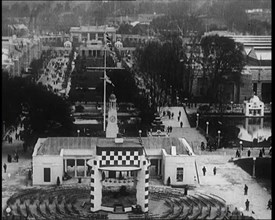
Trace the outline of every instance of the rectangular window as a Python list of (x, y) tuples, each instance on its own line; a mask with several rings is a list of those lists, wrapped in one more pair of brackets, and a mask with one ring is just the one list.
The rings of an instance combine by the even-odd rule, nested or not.
[(109, 178), (116, 178), (116, 172), (114, 171), (109, 171)]
[(90, 33), (90, 40), (96, 40), (96, 34), (94, 33)]
[(49, 168), (44, 168), (44, 182), (50, 182), (51, 181), (51, 177), (50, 179), (51, 175), (51, 169)]
[(183, 180), (183, 168), (177, 168), (177, 182), (182, 182)]
[(93, 50), (92, 53), (93, 55), (91, 56), (96, 57), (96, 50)]
[(104, 39), (103, 40), (104, 34), (102, 33), (98, 33), (98, 40), (99, 40), (103, 41)]

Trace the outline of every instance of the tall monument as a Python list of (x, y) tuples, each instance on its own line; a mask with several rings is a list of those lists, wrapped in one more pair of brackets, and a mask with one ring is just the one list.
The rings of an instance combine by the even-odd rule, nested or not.
[(108, 117), (108, 121), (106, 131), (106, 137), (109, 138), (116, 138), (119, 130), (118, 131), (117, 118), (116, 100), (116, 96), (113, 94), (111, 94), (109, 98), (109, 104)]

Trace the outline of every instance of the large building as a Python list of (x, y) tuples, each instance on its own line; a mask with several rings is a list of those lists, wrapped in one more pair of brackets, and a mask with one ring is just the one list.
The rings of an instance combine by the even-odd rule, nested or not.
[(90, 44), (96, 43), (99, 41), (103, 42), (104, 40), (104, 34), (107, 33), (112, 40), (115, 41), (116, 39), (116, 28), (112, 27), (102, 26), (82, 26), (78, 27), (71, 27), (70, 29), (71, 39), (73, 43), (77, 42), (80, 43), (85, 42), (89, 45)]
[[(228, 32), (217, 31), (213, 31), (205, 34), (206, 35), (216, 35), (228, 37), (233, 39), (234, 41), (242, 44), (244, 48), (244, 55), (246, 60), (246, 64), (241, 74), (241, 82), (240, 87), (234, 84), (228, 85), (227, 90), (228, 92), (226, 101), (228, 102), (232, 101), (235, 103), (242, 103), (250, 98), (255, 94), (264, 102), (267, 103), (271, 102), (271, 69), (272, 71), (271, 63), (272, 59), (271, 36), (238, 35)], [(210, 85), (210, 82), (204, 82), (202, 74), (198, 74), (198, 77), (194, 78), (193, 89), (193, 94), (198, 97), (204, 94), (203, 85)]]
[[(33, 185), (55, 185), (59, 176), (62, 185), (65, 173), (72, 177), (91, 178), (94, 169), (95, 178), (101, 178), (103, 170), (105, 173), (105, 178), (110, 180), (118, 178), (121, 170), (123, 176), (127, 176), (131, 179), (133, 174), (126, 172), (132, 169), (138, 170), (143, 169), (143, 161), (149, 160), (151, 165), (148, 168), (150, 177), (157, 177), (161, 179), (165, 185), (170, 181), (170, 185), (179, 186), (188, 184), (193, 185), (198, 183), (198, 178), (196, 168), (195, 156), (190, 146), (184, 138), (162, 137), (123, 138), (103, 138), (81, 137), (51, 137), (47, 138), (39, 138), (34, 148), (33, 156)], [(131, 150), (139, 152), (138, 155), (131, 154)], [(95, 166), (93, 166), (91, 161), (97, 161)], [(94, 185), (98, 180), (93, 184), (94, 187), (102, 187), (99, 185), (95, 186)], [(106, 172), (104, 171), (116, 171), (114, 172)], [(120, 185), (125, 184), (121, 181)], [(114, 183), (116, 186), (118, 183)]]
[(9, 71), (10, 76), (21, 76), (22, 74), (22, 70), (27, 71), (28, 68), (33, 59), (37, 59), (40, 57), (41, 53), (42, 50), (40, 41), (38, 37), (28, 38), (17, 38), (15, 35), (11, 37), (2, 37), (2, 70), (6, 69), (7, 70)]

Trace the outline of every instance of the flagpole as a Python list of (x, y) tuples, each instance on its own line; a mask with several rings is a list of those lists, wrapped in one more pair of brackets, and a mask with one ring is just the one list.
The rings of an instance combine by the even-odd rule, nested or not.
[[(103, 103), (104, 101), (103, 105), (104, 103), (103, 112), (103, 130), (105, 133), (106, 129), (105, 119), (106, 115), (106, 41), (105, 39), (104, 50), (104, 99)], [(105, 30), (105, 34), (106, 36), (106, 32)]]

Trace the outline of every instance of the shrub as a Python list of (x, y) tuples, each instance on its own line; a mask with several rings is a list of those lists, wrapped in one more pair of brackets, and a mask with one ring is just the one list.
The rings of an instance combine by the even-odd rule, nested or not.
[(210, 108), (209, 105), (201, 105), (203, 106), (199, 106), (198, 111), (201, 112), (209, 112)]

